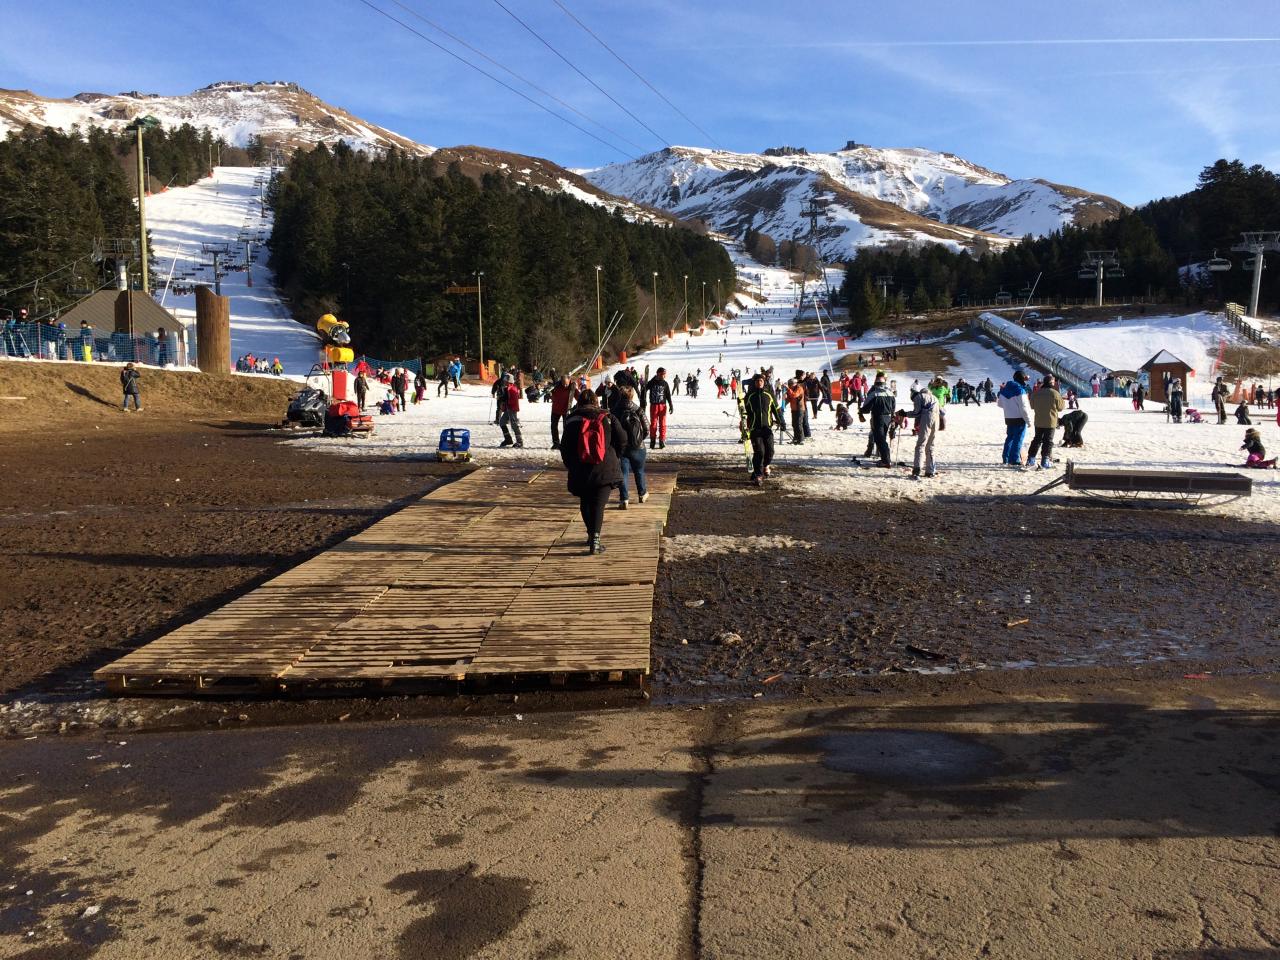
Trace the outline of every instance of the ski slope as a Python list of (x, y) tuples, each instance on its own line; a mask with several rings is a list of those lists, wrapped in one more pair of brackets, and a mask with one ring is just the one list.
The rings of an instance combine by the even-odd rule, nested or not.
[[(820, 372), (844, 356), (895, 345), (895, 338), (873, 334), (838, 351), (834, 337), (800, 336), (791, 322), (794, 307), (792, 279), (784, 270), (743, 263), (740, 272), (758, 282), (766, 301), (743, 309), (720, 334), (680, 335), (631, 359), (641, 371), (665, 367), (669, 376), (701, 371), (699, 397), (675, 396), (666, 449), (650, 452), (650, 463), (695, 458), (742, 466), (745, 481), (747, 468), (733, 399), (716, 399), (710, 373), (738, 367), (746, 374), (767, 365), (785, 379), (799, 369)], [(1033, 471), (1021, 472), (1000, 465), (1005, 426), (998, 405), (947, 406), (947, 425), (936, 441), (940, 476), (924, 483), (910, 480), (905, 469), (885, 470), (854, 467), (851, 457), (865, 452), (868, 427), (856, 421), (850, 431), (834, 431), (832, 413), (825, 409), (812, 422), (812, 441), (796, 447), (778, 437), (773, 486), (798, 496), (917, 501), (938, 497), (998, 498), (1030, 494), (1054, 475)], [(474, 459), (481, 465), (517, 461), (562, 469), (558, 453), (550, 449), (549, 404), (522, 402), (520, 413), (525, 449), (501, 448), (489, 386), (474, 383), (437, 400), (435, 384), (428, 384), (427, 401), (401, 414), (375, 417), (376, 433), (365, 440), (328, 439), (312, 435), (284, 441), (343, 456), (433, 457), (442, 428), (469, 428)], [(1127, 400), (1084, 398), (1080, 405), (1090, 416), (1084, 449), (1058, 450), (1054, 456), (1087, 465), (1216, 470), (1241, 462), (1242, 427), (1168, 422), (1157, 404), (1139, 414)], [(947, 364), (943, 370), (900, 370), (892, 374), (901, 407), (908, 408), (911, 381), (924, 383), (938, 372), (953, 384), (961, 375), (972, 383), (987, 376), (1000, 385), (1014, 369), (1005, 357), (960, 331), (929, 348)], [(1212, 509), (1252, 519), (1280, 520), (1280, 472), (1256, 470), (1254, 497)], [(1267, 446), (1280, 453), (1280, 432), (1271, 411), (1254, 416)], [(894, 459), (911, 460), (913, 439), (908, 435), (899, 440)]]
[[(1202, 312), (1183, 316), (1130, 317), (1072, 327), (1040, 331), (1044, 337), (1112, 369), (1135, 371), (1162, 350), (1167, 350), (1191, 366), (1196, 374), (1188, 383), (1190, 400), (1205, 400), (1212, 385), (1214, 365), (1222, 345), (1232, 346), (1250, 344), (1219, 314)], [(1269, 371), (1259, 371), (1260, 376)]]
[[(232, 246), (226, 264), (245, 264), (245, 247), (237, 239), (244, 234), (253, 238), (253, 258), (247, 271), (228, 270), (221, 282), (222, 294), (230, 297), (232, 361), (246, 354), (280, 358), (287, 374), (306, 374), (320, 355), (320, 341), (312, 329), (291, 319), (286, 307), (277, 294), (267, 262), (265, 242), (271, 231), (271, 215), (260, 200), (261, 187), (254, 183), (270, 176), (268, 168), (216, 167), (212, 175), (189, 187), (172, 189), (147, 198), (146, 209), (153, 261), (153, 280), (171, 279), (176, 282), (186, 274), (186, 283), (214, 283), (209, 257), (202, 252), (203, 242), (227, 242)], [(161, 290), (156, 298), (186, 324), (195, 327), (195, 295), (177, 296), (170, 290)]]

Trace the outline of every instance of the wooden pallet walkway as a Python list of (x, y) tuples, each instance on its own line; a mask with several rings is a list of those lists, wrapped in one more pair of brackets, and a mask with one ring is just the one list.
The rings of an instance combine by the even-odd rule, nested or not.
[(569, 676), (618, 681), (647, 677), (650, 661), (650, 628), (661, 535), (676, 484), (675, 473), (650, 471), (648, 503), (608, 512), (603, 535), (611, 550), (601, 558), (585, 553), (585, 530), (561, 470), (483, 468), (444, 486), (201, 619), (177, 629), (95, 672), (115, 692), (217, 693), (244, 688), (280, 691), (348, 681), (389, 683), (408, 680), (484, 681), (499, 677)]

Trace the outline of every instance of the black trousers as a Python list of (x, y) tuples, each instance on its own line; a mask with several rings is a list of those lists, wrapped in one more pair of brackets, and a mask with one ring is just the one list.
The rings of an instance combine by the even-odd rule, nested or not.
[(753, 453), (753, 477), (761, 477), (764, 473), (764, 469), (770, 465), (774, 456), (774, 438), (771, 430), (753, 432), (750, 437)]
[(605, 511), (614, 488), (613, 486), (601, 486), (590, 491), (585, 495), (580, 497), (580, 512), (587, 530), (588, 539), (598, 537), (601, 532)]
[(791, 417), (793, 429), (793, 437), (792, 442), (796, 444), (803, 444), (803, 426), (805, 415), (804, 407), (793, 408), (791, 412)]
[(1055, 432), (1055, 428), (1036, 428), (1034, 436), (1028, 450), (1027, 461), (1028, 466), (1035, 460), (1039, 451), (1042, 464), (1050, 461), (1052, 456)]
[(561, 414), (551, 413), (550, 427), (553, 446), (559, 446), (561, 438), (560, 429), (567, 417), (567, 414)]
[(888, 465), (892, 464), (888, 436), (890, 422), (877, 417), (873, 419), (871, 431), (872, 439), (881, 463)]

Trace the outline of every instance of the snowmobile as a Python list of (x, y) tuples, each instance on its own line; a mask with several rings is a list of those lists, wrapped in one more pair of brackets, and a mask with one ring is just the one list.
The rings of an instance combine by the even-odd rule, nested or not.
[(291, 400), (287, 409), (286, 424), (307, 427), (319, 427), (324, 425), (326, 413), (329, 403), (326, 393), (322, 390), (309, 386), (304, 386)]

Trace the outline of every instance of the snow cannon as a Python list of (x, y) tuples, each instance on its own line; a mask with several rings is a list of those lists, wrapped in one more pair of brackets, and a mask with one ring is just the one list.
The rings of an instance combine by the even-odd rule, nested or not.
[(340, 321), (332, 314), (325, 314), (317, 322), (315, 326), (324, 343), (324, 351), (326, 359), (330, 364), (343, 365), (354, 361), (354, 352), (350, 346), (351, 340), (349, 326), (345, 321)]
[(336, 346), (350, 346), (351, 340), (349, 326), (345, 321), (340, 321), (332, 314), (325, 314), (316, 323), (316, 329), (326, 344)]

